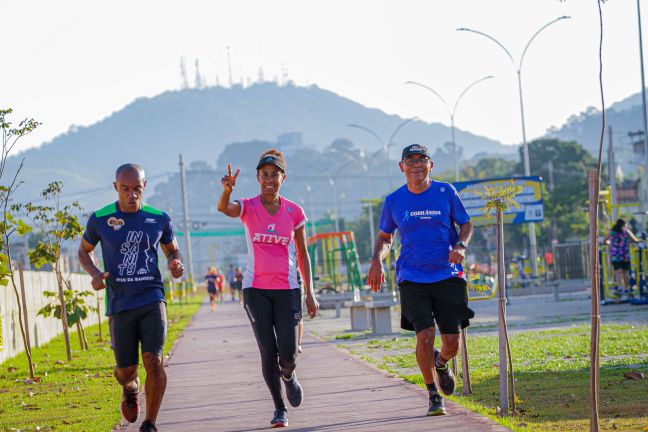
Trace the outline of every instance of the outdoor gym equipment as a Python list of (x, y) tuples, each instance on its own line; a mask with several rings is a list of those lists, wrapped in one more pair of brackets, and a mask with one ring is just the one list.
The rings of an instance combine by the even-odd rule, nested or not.
[[(614, 272), (609, 255), (609, 245), (601, 244), (599, 250), (600, 282), (600, 289), (601, 305), (628, 302), (635, 305), (648, 305), (648, 249), (646, 245), (646, 237), (645, 233), (641, 235), (643, 242), (630, 245), (630, 284), (631, 290), (628, 298), (624, 298), (616, 284), (614, 277)], [(612, 199), (611, 188), (599, 191), (599, 199), (601, 207), (601, 217), (608, 220), (608, 230), (615, 224), (614, 210), (626, 207), (638, 207), (639, 203), (614, 204)]]
[(646, 273), (648, 269), (648, 249), (643, 243), (630, 245), (630, 284), (631, 289), (628, 293), (628, 298), (623, 298), (623, 293), (619, 292), (614, 276), (614, 272), (609, 255), (609, 245), (602, 244), (599, 251), (600, 277), (601, 304), (605, 305), (607, 304), (630, 303), (636, 305), (644, 305), (648, 304), (648, 276)]

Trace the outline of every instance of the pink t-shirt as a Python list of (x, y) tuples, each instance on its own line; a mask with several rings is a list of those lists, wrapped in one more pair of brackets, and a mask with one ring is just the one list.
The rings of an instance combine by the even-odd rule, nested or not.
[(281, 202), (279, 211), (272, 217), (264, 207), (259, 196), (252, 198), (244, 198), (238, 201), (241, 206), (241, 219), (244, 225), (248, 251), (247, 266), (243, 281), (243, 288), (276, 289), (299, 289), (297, 250), (294, 241), (295, 231), (306, 223), (307, 219), (303, 209), (295, 203), (283, 197), (279, 198)]

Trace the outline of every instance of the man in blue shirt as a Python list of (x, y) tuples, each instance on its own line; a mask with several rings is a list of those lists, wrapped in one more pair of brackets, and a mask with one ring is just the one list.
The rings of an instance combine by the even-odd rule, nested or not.
[[(80, 264), (92, 278), (92, 285), (95, 290), (107, 289), (106, 295), (111, 337), (116, 360), (115, 377), (123, 388), (121, 411), (127, 421), (134, 423), (139, 415), (138, 347), (141, 343), (143, 363), (147, 373), (145, 385), (146, 395), (146, 418), (139, 431), (157, 431), (155, 423), (166, 387), (166, 376), (162, 361), (167, 329), (164, 287), (158, 265), (157, 247), (159, 243), (167, 259), (167, 267), (174, 278), (180, 278), (184, 271), (181, 255), (174, 234), (172, 222), (167, 214), (141, 202), (146, 183), (144, 170), (136, 164), (124, 164), (117, 169), (114, 187), (118, 194), (118, 201), (95, 212), (90, 216), (78, 253)], [(97, 268), (94, 258), (94, 248), (101, 242), (104, 270)]]
[[(395, 230), (399, 231), (401, 242), (401, 251), (396, 267), (402, 308), (401, 327), (407, 330), (415, 330), (417, 339), (416, 353), (417, 361), (428, 389), (430, 400), (427, 415), (442, 415), (446, 413), (443, 399), (436, 389), (432, 367), (436, 369), (441, 391), (447, 395), (453, 394), (455, 386), (454, 376), (447, 362), (457, 355), (461, 328), (466, 327), (474, 314), (468, 307), (466, 283), (461, 263), (465, 257), (465, 251), (473, 232), (469, 217), (455, 189), (451, 184), (432, 180), (430, 176), (433, 166), (427, 147), (413, 143), (403, 149), (400, 168), (407, 178), (407, 184), (387, 196), (384, 203), (380, 223), (380, 232), (376, 243), (368, 276), (368, 283), (374, 291), (379, 291), (385, 279), (382, 261), (388, 254), (393, 242)], [(438, 328), (443, 342), (441, 351), (434, 348), (435, 324)]]

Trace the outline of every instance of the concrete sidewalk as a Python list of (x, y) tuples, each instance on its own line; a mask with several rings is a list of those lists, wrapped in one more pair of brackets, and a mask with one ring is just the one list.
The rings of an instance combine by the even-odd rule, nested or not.
[[(274, 408), (261, 374), (260, 359), (255, 340), (245, 313), (240, 305), (228, 303), (219, 306), (217, 312), (210, 312), (207, 304), (203, 305), (178, 342), (167, 368), (168, 388), (157, 423), (159, 431), (255, 431), (268, 429)], [(427, 394), (423, 389), (388, 375), (347, 355), (332, 344), (306, 336), (303, 345), (304, 353), (300, 355), (297, 372), (304, 389), (305, 399), (300, 408), (289, 408), (289, 429), (295, 431), (446, 431), (456, 430), (481, 432), (510, 430), (492, 421), (446, 400), (449, 415), (438, 417), (424, 417), (427, 406)], [(143, 411), (138, 424), (127, 427), (126, 431), (136, 431), (144, 417)]]

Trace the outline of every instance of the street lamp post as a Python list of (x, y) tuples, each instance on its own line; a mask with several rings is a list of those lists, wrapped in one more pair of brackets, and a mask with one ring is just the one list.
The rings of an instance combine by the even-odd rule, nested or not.
[(457, 107), (462, 98), (472, 87), (481, 82), (495, 77), (491, 76), (486, 76), (475, 81), (465, 88), (456, 100), (452, 110), (451, 111), (445, 100), (437, 91), (426, 85), (413, 81), (407, 81), (406, 84), (411, 84), (419, 86), (431, 92), (439, 98), (443, 104), (450, 118), (451, 126), (451, 131), (453, 150), (454, 178), (455, 182), (459, 181), (459, 172), (457, 156), (457, 146), (455, 136), (455, 127), (454, 120)]
[(414, 117), (412, 118), (406, 119), (399, 124), (394, 130), (391, 135), (388, 141), (386, 142), (374, 131), (368, 127), (356, 124), (348, 124), (347, 126), (365, 131), (374, 137), (380, 144), (382, 148), (385, 153), (387, 160), (388, 177), (389, 185), (389, 191), (391, 192), (393, 189), (392, 177), (391, 172), (391, 165), (389, 157), (389, 151), (390, 147), (394, 144), (393, 140), (402, 127), (411, 122), (418, 119), (418, 117)]
[(340, 232), (339, 219), (339, 211), (338, 200), (337, 185), (334, 178), (335, 178), (346, 168), (350, 165), (356, 163), (356, 160), (352, 160), (347, 162), (338, 169), (334, 175), (329, 177), (329, 183), (333, 188), (334, 196), (335, 224), (335, 228), (336, 232)]
[(311, 184), (306, 183), (306, 189), (309, 194), (310, 208), (310, 216), (312, 220), (311, 226), (312, 236), (316, 236), (316, 228), (315, 224), (316, 220), (314, 210), (313, 189), (310, 185)]
[[(495, 38), (483, 32), (467, 28), (458, 28), (457, 31), (468, 31), (482, 36), (490, 40), (500, 47), (511, 61), (516, 71), (517, 76), (521, 121), (523, 144), (523, 152), (525, 175), (527, 176), (531, 175), (528, 146), (526, 135), (526, 131), (524, 109), (522, 87), (522, 80), (521, 73), (524, 57), (530, 45), (539, 34), (548, 27), (557, 22), (566, 19), (572, 18), (568, 16), (561, 16), (551, 21), (544, 25), (535, 32), (528, 41), (517, 64), (507, 48)], [(529, 237), (532, 272), (534, 277), (538, 276), (537, 263), (537, 246), (535, 224), (531, 222), (529, 228)]]
[(340, 231), (339, 226), (339, 214), (338, 203), (337, 188), (336, 183), (334, 179), (330, 177), (329, 182), (333, 188), (334, 196), (334, 205), (335, 217), (334, 221), (335, 231), (338, 232)]

